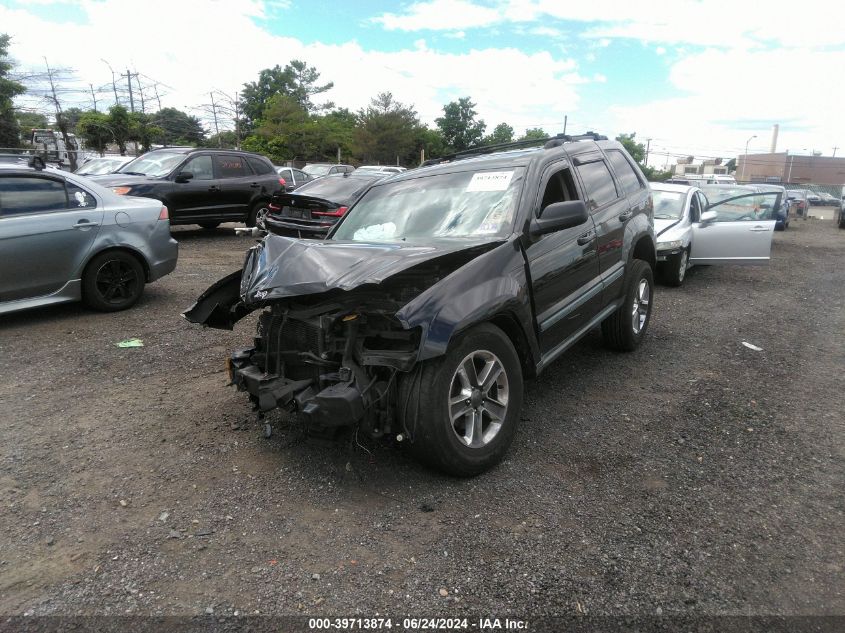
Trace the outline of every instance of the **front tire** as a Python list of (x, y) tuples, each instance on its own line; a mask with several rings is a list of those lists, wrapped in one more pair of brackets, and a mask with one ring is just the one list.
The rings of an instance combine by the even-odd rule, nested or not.
[(450, 475), (468, 477), (482, 473), (501, 461), (512, 442), (520, 414), (523, 394), (523, 381), (521, 365), (513, 345), (502, 330), (490, 324), (481, 324), (466, 332), (453, 342), (444, 356), (422, 363), (415, 372), (405, 375), (400, 385), (399, 411), (402, 425), (410, 434), (412, 452), (420, 461)]
[(639, 346), (648, 328), (651, 313), (654, 283), (652, 270), (648, 263), (642, 260), (633, 259), (629, 268), (623, 304), (612, 314), (602, 322), (602, 331), (606, 344), (612, 349), (619, 351), (632, 351)]
[(689, 249), (684, 249), (678, 254), (670, 258), (665, 264), (662, 271), (662, 281), (667, 285), (674, 287), (679, 287), (683, 284), (689, 265)]
[(110, 312), (128, 309), (136, 303), (142, 294), (145, 282), (144, 270), (137, 258), (127, 252), (117, 250), (103, 253), (93, 258), (86, 268), (82, 278), (83, 300), (89, 307), (99, 311)]

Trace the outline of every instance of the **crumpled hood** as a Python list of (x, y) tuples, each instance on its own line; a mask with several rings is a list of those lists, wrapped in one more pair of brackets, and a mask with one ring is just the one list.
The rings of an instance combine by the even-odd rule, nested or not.
[(662, 232), (672, 225), (679, 221), (676, 219), (654, 219), (654, 232), (656, 236), (660, 235)]
[(399, 243), (373, 243), (346, 241), (301, 240), (271, 234), (249, 251), (242, 275), (240, 290), (242, 300), (248, 305), (263, 301), (301, 295), (321, 293), (334, 289), (349, 290), (365, 284), (377, 284), (396, 274), (419, 264), (448, 254), (503, 242), (502, 238), (470, 240), (452, 240), (436, 241), (426, 245)]

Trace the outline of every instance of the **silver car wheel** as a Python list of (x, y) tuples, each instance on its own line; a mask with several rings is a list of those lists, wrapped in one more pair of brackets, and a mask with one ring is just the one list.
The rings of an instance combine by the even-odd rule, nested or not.
[(263, 205), (257, 210), (255, 220), (255, 225), (261, 229), (265, 229), (265, 219), (269, 213), (269, 209)]
[(633, 302), (632, 311), (632, 325), (634, 334), (639, 334), (643, 328), (649, 313), (650, 293), (650, 287), (647, 279), (641, 279), (638, 284)]
[(480, 448), (489, 444), (497, 435), (501, 429), (507, 413), (509, 388), (507, 373), (500, 359), (494, 353), (484, 350), (478, 350), (467, 355), (458, 366), (451, 380), (449, 396), (449, 410), (452, 430), (461, 443), (471, 448)]

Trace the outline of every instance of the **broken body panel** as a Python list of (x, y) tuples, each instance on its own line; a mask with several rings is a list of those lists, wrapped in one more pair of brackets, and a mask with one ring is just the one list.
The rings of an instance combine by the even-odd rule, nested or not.
[(393, 430), (401, 376), (414, 371), (419, 362), (444, 354), (453, 337), (468, 326), (498, 316), (523, 329), (527, 356), (536, 362), (538, 354), (533, 322), (524, 255), (518, 239), (444, 240), (425, 245), (300, 240), (270, 234), (248, 251), (243, 270), (230, 274), (211, 286), (184, 315), (188, 321), (220, 329), (232, 329), (236, 321), (261, 308), (254, 348), (235, 351), (229, 362), (230, 379), (238, 388), (248, 392), (257, 410), (264, 412), (278, 407), (299, 412), (313, 429), (324, 429), (355, 424), (376, 437)]

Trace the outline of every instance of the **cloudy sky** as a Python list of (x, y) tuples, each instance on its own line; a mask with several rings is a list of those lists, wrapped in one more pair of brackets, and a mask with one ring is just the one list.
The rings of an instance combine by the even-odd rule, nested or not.
[[(261, 70), (299, 57), (315, 67), (336, 85), (325, 97), (356, 111), (380, 91), (390, 90), (400, 101), (414, 105), (422, 120), (431, 125), (447, 101), (470, 95), (489, 129), (504, 120), (520, 132), (531, 126), (560, 133), (568, 116), (567, 131), (636, 132), (639, 139), (651, 138), (651, 165), (673, 163), (677, 155), (727, 158), (743, 152), (750, 136), (749, 152), (768, 151), (773, 123), (780, 123), (778, 150), (804, 154), (814, 151), (845, 156), (845, 19), (845, 4), (819, 1), (753, 3), (719, 0), (658, 2), (631, 0), (423, 0), (406, 2), (293, 0), (77, 0), (0, 0), (0, 30), (13, 36), (11, 51), (21, 70), (43, 68), (45, 55), (53, 66), (73, 68), (77, 83), (67, 86), (66, 98), (89, 108), (93, 100), (81, 90), (91, 84), (102, 106), (114, 103), (109, 63), (116, 72), (137, 71), (145, 87), (146, 106), (157, 105), (152, 89), (157, 88), (162, 106), (173, 106), (202, 116), (211, 89), (232, 94)], [(32, 98), (21, 103), (27, 107), (44, 107)]]

